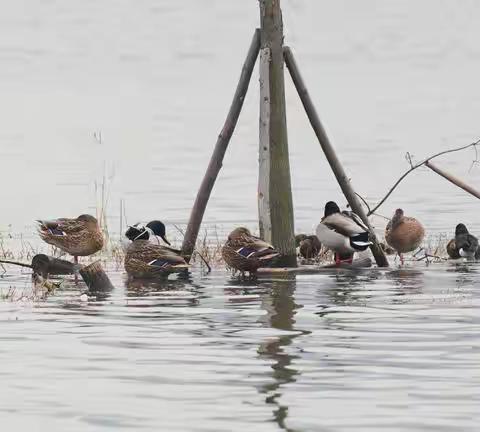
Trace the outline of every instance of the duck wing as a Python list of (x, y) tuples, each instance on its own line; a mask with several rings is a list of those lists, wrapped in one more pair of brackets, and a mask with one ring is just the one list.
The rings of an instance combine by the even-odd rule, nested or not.
[(250, 235), (244, 235), (239, 238), (232, 242), (231, 242), (230, 246), (235, 249), (236, 252), (246, 258), (269, 258), (275, 256), (279, 254), (272, 245), (265, 241), (257, 237)]
[[(368, 228), (363, 224), (359, 224), (357, 220), (343, 213), (336, 213), (326, 217), (322, 219), (321, 223), (325, 225), (332, 230), (344, 236), (349, 237), (366, 232), (368, 232)], [(356, 214), (355, 216), (360, 219)]]
[(40, 230), (48, 233), (52, 235), (64, 236), (69, 234), (74, 233), (81, 231), (85, 229), (85, 223), (76, 219), (60, 218), (59, 219), (49, 220), (36, 220), (40, 225)]

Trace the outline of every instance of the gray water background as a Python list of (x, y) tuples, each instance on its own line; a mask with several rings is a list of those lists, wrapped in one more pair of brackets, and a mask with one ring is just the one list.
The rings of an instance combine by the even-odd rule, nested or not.
[[(81, 301), (82, 286), (69, 282), (45, 302), (0, 302), (1, 416), (3, 426), (11, 430), (245, 430), (348, 431), (477, 430), (480, 375), (478, 265), (459, 263), (426, 266), (421, 263), (403, 269), (331, 274), (241, 283), (220, 269), (207, 276), (195, 269), (191, 280), (148, 286), (127, 283), (120, 267), (109, 270), (116, 289), (107, 296)], [(166, 1), (5, 1), (0, 16), (0, 174), (1, 194), (0, 231), (8, 247), (24, 249), (24, 238), (39, 248), (32, 221), (40, 217), (73, 216), (96, 209), (104, 176), (108, 198), (107, 213), (111, 231), (119, 234), (119, 202), (124, 199), (128, 223), (159, 217), (171, 225), (185, 223), (210, 154), (227, 111), (258, 16), (257, 1), (214, 0)], [(283, 0), (286, 41), (293, 48), (322, 120), (358, 192), (375, 204), (408, 166), (403, 156), (408, 150), (418, 159), (444, 149), (467, 144), (479, 137), (480, 5), (474, 1), (355, 1)], [(257, 70), (205, 217), (205, 224), (222, 235), (237, 223), (256, 227), (258, 119)], [(287, 76), (288, 127), (297, 232), (310, 230), (318, 222), (326, 199), (344, 200), (324, 159), (290, 81)], [(399, 206), (420, 219), (431, 236), (451, 232), (460, 220), (479, 233), (478, 201), (424, 168), (409, 176), (379, 212), (388, 216)], [(470, 166), (475, 154), (470, 150), (441, 159), (437, 163), (476, 187), (480, 178), (480, 168)], [(28, 273), (11, 270), (0, 279), (1, 291), (32, 289)], [(101, 131), (102, 143), (93, 137)]]

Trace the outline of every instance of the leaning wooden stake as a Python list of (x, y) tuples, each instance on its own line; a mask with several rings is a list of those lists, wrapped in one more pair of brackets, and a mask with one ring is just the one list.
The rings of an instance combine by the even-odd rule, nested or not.
[(103, 269), (100, 261), (96, 261), (91, 264), (87, 266), (81, 268), (79, 272), (88, 287), (90, 291), (105, 291), (112, 290), (113, 286), (110, 281)]
[(218, 138), (206, 172), (203, 179), (191, 212), (190, 219), (186, 231), (182, 246), (182, 253), (188, 261), (192, 255), (198, 235), (205, 210), (212, 190), (219, 172), (222, 166), (223, 159), (229, 142), (238, 120), (258, 54), (260, 47), (260, 30), (256, 29), (245, 61), (242, 70), (232, 103), (222, 130)]
[(425, 165), (438, 174), (457, 186), (462, 189), (474, 196), (480, 199), (480, 192), (456, 177), (448, 173), (432, 163), (431, 161), (426, 161)]
[[(296, 251), (294, 233), (294, 217), (290, 173), (287, 130), (283, 51), (283, 27), (280, 0), (260, 0), (261, 40), (267, 63), (262, 63), (261, 67), (268, 67), (268, 88), (264, 87), (261, 96), (268, 99), (267, 113), (268, 127), (268, 150), (269, 160), (268, 177), (262, 171), (259, 175), (260, 189), (258, 193), (262, 193), (262, 186), (268, 190), (268, 198), (269, 214), (260, 215), (260, 227), (264, 229), (266, 224), (261, 221), (270, 218), (271, 226), (271, 241), (283, 256), (275, 263), (280, 266), (296, 266)], [(266, 71), (261, 69), (260, 73), (264, 76)], [(263, 233), (268, 239), (268, 231)], [(268, 178), (268, 187), (264, 179)]]
[(292, 52), (289, 47), (284, 47), (284, 53), (285, 61), (293, 81), (311, 124), (328, 161), (347, 200), (352, 210), (357, 214), (370, 229), (372, 245), (371, 249), (378, 266), (383, 267), (388, 267), (388, 261), (383, 251), (380, 247), (366, 214), (363, 209), (339, 160), (332, 145), (331, 144), (320, 120), (297, 65)]

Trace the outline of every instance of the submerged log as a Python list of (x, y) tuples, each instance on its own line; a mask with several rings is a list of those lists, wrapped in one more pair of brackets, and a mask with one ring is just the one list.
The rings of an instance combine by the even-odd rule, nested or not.
[(369, 228), (371, 241), (372, 241), (371, 250), (376, 262), (379, 267), (388, 267), (389, 263), (383, 251), (380, 246), (373, 229), (354, 191), (349, 178), (345, 172), (327, 135), (324, 129), (312, 100), (309, 94), (292, 52), (289, 47), (284, 47), (284, 55), (286, 64), (308, 117), (329, 164), (353, 212), (355, 212)]
[(427, 167), (452, 183), (462, 189), (474, 196), (480, 199), (480, 192), (453, 175), (445, 171), (434, 164), (430, 161), (426, 161), (425, 164)]
[(90, 291), (108, 291), (113, 289), (113, 286), (103, 269), (100, 261), (96, 261), (86, 266), (81, 268), (79, 272), (88, 287)]
[(182, 246), (182, 254), (188, 262), (189, 261), (195, 247), (196, 242), (205, 210), (212, 190), (222, 165), (224, 156), (228, 145), (238, 120), (248, 88), (251, 77), (260, 48), (260, 30), (256, 29), (249, 49), (233, 99), (232, 103), (222, 130), (219, 135), (207, 169), (196, 197), (191, 213)]
[(59, 275), (74, 274), (76, 269), (78, 269), (78, 266), (69, 261), (60, 259), (50, 256), (43, 254), (36, 254), (32, 259), (31, 267), (34, 273), (38, 274), (45, 278), (49, 275)]
[(295, 273), (310, 274), (321, 273), (327, 270), (338, 269), (348, 269), (352, 270), (357, 269), (364, 269), (372, 267), (372, 260), (368, 257), (362, 257), (364, 258), (355, 259), (351, 264), (345, 263), (338, 264), (314, 265), (300, 266), (296, 268), (290, 268), (286, 267), (280, 268), (259, 268), (257, 271), (257, 275), (264, 275), (279, 274), (290, 273), (297, 274)]

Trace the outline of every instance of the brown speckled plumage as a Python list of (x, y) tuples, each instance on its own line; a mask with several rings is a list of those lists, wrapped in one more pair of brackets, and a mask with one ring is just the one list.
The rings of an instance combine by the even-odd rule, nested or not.
[(456, 245), (455, 239), (451, 239), (448, 243), (446, 249), (447, 249), (447, 253), (451, 259), (458, 259), (461, 257), (458, 249)]
[(320, 252), (321, 248), (321, 243), (316, 235), (310, 235), (308, 236), (304, 234), (300, 234), (295, 237), (296, 242), (296, 246), (299, 248), (299, 252), (302, 257), (308, 259), (316, 258)]
[[(127, 272), (131, 277), (138, 278), (149, 278), (156, 277), (186, 270), (189, 267), (184, 258), (174, 249), (152, 243), (147, 240), (135, 240), (127, 248), (124, 265)], [(160, 260), (166, 264), (161, 266), (149, 264), (154, 260)]]
[(405, 217), (402, 209), (397, 209), (393, 218), (387, 225), (385, 235), (386, 242), (400, 254), (412, 251), (419, 247), (424, 237), (425, 232), (423, 227), (419, 221), (412, 217)]
[(81, 215), (75, 219), (62, 218), (54, 220), (38, 220), (39, 226), (38, 231), (41, 238), (47, 243), (55, 246), (73, 256), (86, 256), (91, 255), (101, 250), (104, 244), (104, 239), (96, 218), (90, 215)]
[[(259, 238), (252, 235), (248, 229), (240, 227), (231, 232), (225, 244), (222, 249), (222, 256), (229, 268), (243, 272), (255, 273), (260, 267), (268, 265), (271, 260), (279, 255), (272, 245)], [(246, 256), (240, 255), (241, 248), (246, 248), (251, 252)]]

